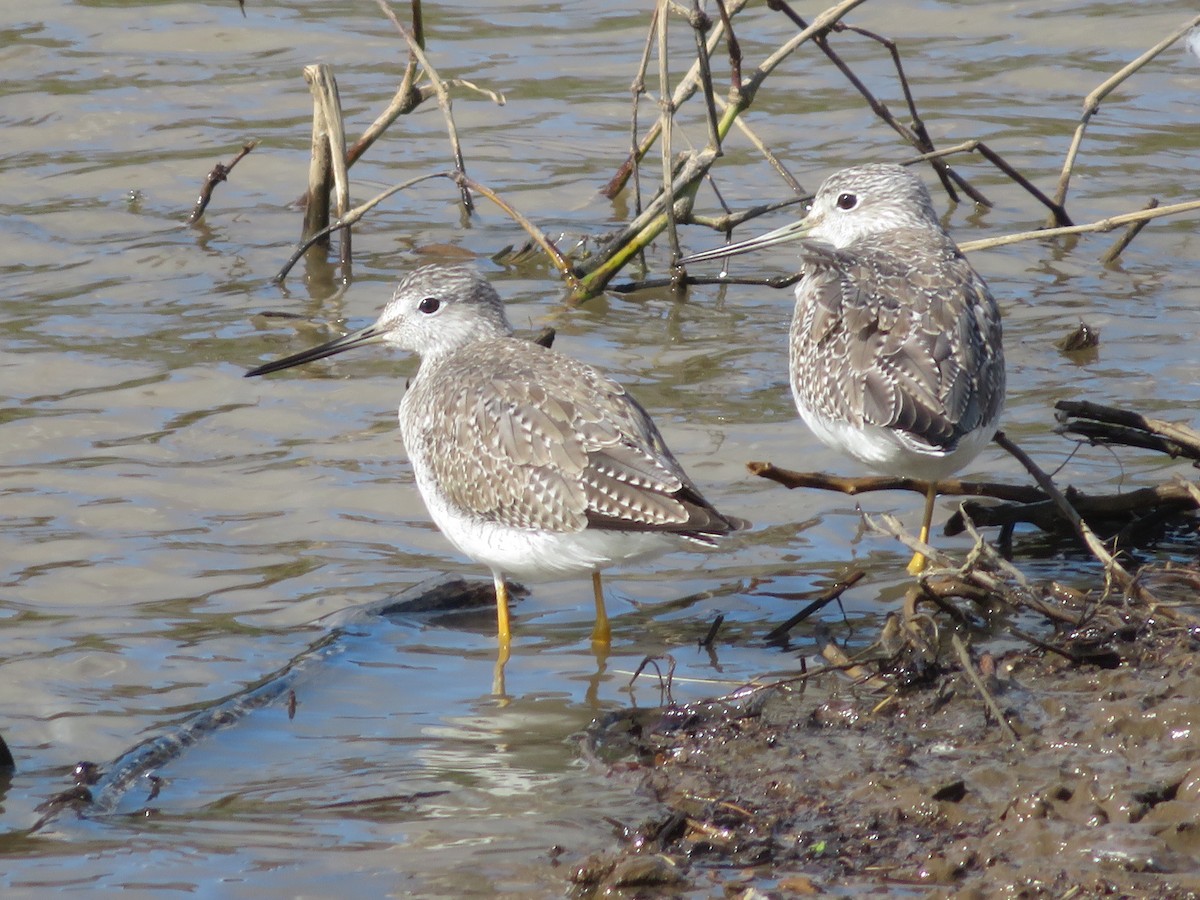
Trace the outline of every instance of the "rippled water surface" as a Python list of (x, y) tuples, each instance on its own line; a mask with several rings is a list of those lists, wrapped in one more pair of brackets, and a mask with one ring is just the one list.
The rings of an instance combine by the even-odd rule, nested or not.
[[(2, 152), (0, 342), (0, 731), (19, 762), (10, 783), (0, 782), (0, 882), (7, 897), (71, 887), (240, 895), (561, 895), (572, 863), (613, 841), (610, 820), (637, 823), (652, 807), (583, 758), (576, 737), (598, 713), (661, 700), (654, 679), (627, 682), (645, 655), (671, 653), (676, 663), (675, 701), (706, 696), (799, 667), (806, 636), (785, 653), (759, 640), (808, 596), (857, 566), (869, 576), (844, 599), (853, 643), (903, 593), (905, 550), (891, 539), (862, 532), (854, 498), (784, 490), (746, 475), (746, 460), (846, 472), (796, 419), (783, 370), (790, 295), (758, 287), (696, 288), (684, 302), (659, 293), (603, 297), (572, 311), (552, 270), (536, 260), (502, 268), (489, 258), (524, 235), (486, 200), (465, 224), (449, 182), (433, 181), (393, 196), (355, 230), (353, 278), (314, 265), (271, 283), (298, 235), (312, 121), (304, 65), (333, 65), (352, 138), (390, 99), (407, 53), (374, 2), (273, 2), (135, 2), (6, 4), (0, 26)], [(538, 585), (515, 609), (516, 635), (503, 698), (493, 694), (494, 616), (350, 616), (353, 611), (446, 573), (482, 576), (433, 529), (412, 483), (393, 418), (413, 361), (370, 350), (265, 379), (243, 380), (244, 369), (373, 318), (398, 274), (428, 259), (474, 258), (495, 282), (518, 329), (558, 328), (558, 348), (616, 373), (653, 413), (679, 457), (717, 506), (756, 522), (720, 553), (671, 555), (607, 577), (615, 644), (603, 661), (590, 650), (591, 586), (584, 581)], [(469, 170), (554, 235), (598, 233), (628, 218), (632, 200), (597, 195), (628, 147), (629, 90), (649, 25), (646, 4), (427, 3), (428, 52), (440, 72), (505, 94), (503, 107), (460, 87), (453, 106)], [(1004, 427), (1050, 470), (1067, 461), (1072, 446), (1050, 432), (1053, 401), (1067, 396), (1126, 403), (1167, 418), (1194, 421), (1200, 244), (1193, 217), (1152, 223), (1114, 266), (1096, 261), (1113, 236), (1024, 243), (972, 255), (1004, 307), (1011, 398)], [(864, 3), (851, 21), (897, 40), (930, 132), (941, 146), (979, 137), (1051, 192), (1086, 93), (1195, 13), (1190, 3)], [(1083, 144), (1069, 205), (1076, 222), (1193, 198), (1200, 179), (1200, 62), (1179, 43), (1107, 97)], [(773, 75), (747, 121), (810, 189), (841, 165), (910, 156), (828, 64), (804, 50)], [(138, 784), (107, 818), (60, 817), (31, 837), (37, 804), (68, 785), (67, 772), (81, 758), (104, 763), (301, 657), (337, 621), (347, 622), (334, 648), (297, 677), (294, 719), (281, 702), (256, 711), (160, 768), (161, 793)], [(432, 103), (400, 121), (351, 172), (357, 202), (402, 179), (450, 167), (442, 118)], [(1039, 226), (1041, 208), (977, 157), (955, 163), (995, 201), (991, 211), (935, 199), (961, 241)], [(735, 208), (783, 195), (786, 189), (738, 134), (718, 170), (723, 197)], [(1168, 475), (1171, 463), (1088, 450), (1070, 460), (1060, 479), (1113, 489)], [(847, 61), (899, 113), (904, 104), (877, 45), (839, 37)], [(183, 224), (206, 172), (252, 137), (259, 140), (195, 228)], [(748, 66), (793, 31), (764, 7), (738, 20)], [(1099, 353), (1072, 359), (1052, 346), (1082, 319), (1102, 333)], [(878, 493), (860, 499), (867, 512), (894, 511), (915, 528), (918, 500)], [(989, 448), (974, 474), (1019, 479), (1016, 465)], [(1063, 560), (1023, 558), (1030, 577), (1063, 572)], [(695, 647), (719, 612), (726, 618), (712, 655)], [(787, 250), (744, 264), (786, 275)], [(712, 246), (714, 235), (694, 228), (682, 236), (688, 250)], [(665, 240), (646, 257), (653, 273), (666, 272)], [(705, 135), (694, 111), (676, 146)], [(681, 54), (691, 38), (681, 26), (671, 36)], [(964, 539), (937, 539), (959, 553)]]

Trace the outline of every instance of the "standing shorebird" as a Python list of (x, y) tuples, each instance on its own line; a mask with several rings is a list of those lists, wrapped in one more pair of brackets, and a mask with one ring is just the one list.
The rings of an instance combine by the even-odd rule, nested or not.
[(501, 299), (491, 285), (472, 267), (427, 265), (405, 276), (374, 325), (245, 373), (247, 377), (270, 373), (371, 343), (384, 343), (419, 354), (422, 362), (399, 406), (399, 425), (419, 491), (436, 525), (459, 551), (492, 569), (496, 591), (499, 639), (505, 659), (511, 634), (505, 575), (535, 579), (592, 573), (596, 613), (592, 642), (606, 646), (612, 637), (602, 595), (601, 568), (688, 546), (706, 546), (749, 523), (718, 512), (702, 495), (673, 456), (647, 412), (620, 385), (592, 367), (532, 342), (514, 337)]
[[(822, 442), (883, 473), (920, 479), (928, 482), (920, 539), (927, 544), (938, 481), (967, 465), (994, 436), (1006, 395), (1000, 311), (988, 288), (938, 221), (928, 191), (919, 178), (899, 165), (883, 164), (846, 168), (830, 176), (817, 190), (806, 218), (761, 236), (687, 257), (681, 263), (707, 261), (800, 239), (801, 278), (795, 289), (796, 300), (790, 335), (790, 380), (799, 415)], [(908, 566), (911, 574), (922, 572), (927, 560), (918, 551)]]

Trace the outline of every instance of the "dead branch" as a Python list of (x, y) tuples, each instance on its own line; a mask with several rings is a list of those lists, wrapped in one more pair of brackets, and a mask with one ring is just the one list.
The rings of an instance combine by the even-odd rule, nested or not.
[[(1195, 460), (1200, 460), (1200, 432), (1187, 426), (1159, 419), (1147, 417), (1139, 413), (1085, 401), (1060, 401), (1055, 404), (1056, 416), (1060, 422), (1059, 432), (1082, 434), (1092, 441), (1152, 447), (1173, 457), (1183, 456)], [(1071, 419), (1087, 419), (1096, 424), (1091, 428)], [(1142, 441), (1134, 441), (1134, 436), (1140, 437)]]
[[(661, 151), (662, 188), (665, 199), (664, 207), (667, 237), (672, 250), (672, 258), (679, 258), (682, 254), (679, 242), (675, 212), (675, 184), (672, 175), (673, 156), (672, 151), (675, 106), (670, 102), (668, 38), (669, 34), (667, 10), (671, 0), (660, 0), (660, 9), (657, 19), (657, 40), (661, 135), (660, 145)], [(702, 73), (707, 67), (702, 64)], [(707, 63), (707, 56), (702, 60)]]
[(771, 630), (764, 637), (764, 641), (768, 643), (776, 643), (786, 640), (788, 634), (792, 628), (838, 598), (847, 590), (865, 577), (865, 572), (856, 570), (824, 591), (816, 598), (795, 614), (782, 623)]
[[(711, 143), (701, 151), (685, 154), (681, 161), (667, 166), (668, 156), (664, 155), (664, 182), (654, 201), (633, 223), (605, 240), (609, 248), (579, 266), (581, 292), (571, 298), (575, 304), (597, 294), (629, 259), (639, 253), (675, 221), (689, 217), (697, 188), (714, 161), (721, 153), (720, 145)], [(820, 15), (814, 23), (794, 36), (756, 68), (742, 83), (734, 85), (729, 102), (718, 122), (716, 132), (722, 141), (740, 114), (751, 105), (758, 89), (768, 75), (802, 44), (833, 27), (841, 16), (866, 0), (844, 0)], [(701, 64), (697, 61), (669, 101), (663, 101), (663, 110), (673, 112), (685, 98), (693, 93), (701, 74)], [(608, 186), (612, 189), (627, 176), (623, 168)], [(660, 16), (660, 54), (665, 51), (665, 38), (661, 36), (665, 25)], [(724, 31), (723, 25), (713, 26), (711, 40)], [(661, 115), (656, 134), (664, 134), (665, 120)]]
[[(634, 132), (634, 149), (601, 191), (604, 196), (611, 199), (622, 190), (639, 162), (656, 142), (660, 134), (661, 122), (657, 120), (639, 143)], [(701, 67), (698, 59), (676, 86), (670, 101), (673, 108), (678, 109), (697, 89), (701, 76)], [(728, 20), (745, 6), (750, 0), (735, 0), (728, 7), (722, 21), (713, 27), (705, 43), (707, 53), (711, 54), (725, 34)], [(648, 63), (649, 45), (653, 38), (652, 33), (648, 38), (643, 60), (633, 86), (635, 100), (644, 90), (644, 76)]]
[[(778, 467), (768, 462), (749, 462), (747, 468), (751, 474), (775, 481), (791, 489), (803, 487), (844, 493), (848, 495), (887, 490), (903, 490), (925, 495), (929, 483), (918, 479), (888, 476), (843, 477), (814, 472), (798, 472)], [(1037, 502), (1047, 499), (1046, 494), (1029, 486), (947, 479), (938, 481), (938, 493), (947, 496), (984, 496), (1026, 503)]]
[(384, 200), (398, 192), (421, 182), (437, 178), (454, 178), (454, 173), (439, 172), (419, 176), (387, 189), (370, 200), (350, 210), (342, 217), (303, 239), (283, 266), (272, 280), (276, 283), (282, 282), (304, 253), (321, 241), (328, 243), (328, 235), (337, 230), (347, 228), (358, 222), (365, 214)]
[(892, 538), (914, 553), (919, 553), (926, 558), (927, 568), (932, 570), (943, 569), (950, 565), (950, 555), (921, 540), (906, 529), (897, 517), (886, 513), (876, 516), (863, 515), (864, 522), (872, 531)]
[[(1112, 522), (1126, 523), (1132, 518), (1163, 510), (1175, 515), (1198, 507), (1185, 482), (1171, 481), (1160, 485), (1117, 494), (1088, 495), (1069, 488), (1068, 493), (1071, 504), (1093, 527), (1104, 529)], [(1051, 498), (1035, 502), (1024, 502), (990, 505), (969, 501), (963, 503), (963, 511), (976, 525), (1008, 527), (1020, 523), (1031, 524), (1047, 532), (1059, 531), (1065, 525), (1071, 525)], [(964, 526), (961, 514), (955, 513), (946, 524), (945, 535), (954, 536), (961, 532)]]
[(484, 185), (470, 178), (463, 172), (457, 171), (448, 174), (456, 183), (482, 194), (498, 206), (523, 228), (552, 261), (563, 277), (571, 291), (576, 294), (580, 289), (580, 284), (574, 273), (571, 263), (533, 222), (500, 197), (496, 192)]
[(1121, 214), (1081, 225), (1046, 228), (1003, 236), (959, 243), (959, 248), (966, 252), (998, 247), (1030, 240), (1037, 240), (1074, 234), (1107, 232), (1123, 225), (1192, 211), (1200, 208), (1200, 201), (1189, 201), (1167, 206)]
[(217, 184), (226, 181), (228, 176), (241, 159), (251, 152), (258, 144), (258, 140), (252, 140), (245, 143), (239, 153), (226, 165), (218, 162), (210, 172), (206, 178), (192, 212), (186, 223), (192, 225), (197, 223), (207, 208)]
[(715, 97), (705, 34), (712, 26), (711, 20), (699, 9), (699, 0), (693, 0), (693, 5), (689, 17), (689, 23), (693, 30), (697, 59), (700, 66), (700, 83), (704, 99), (710, 145), (719, 145), (720, 139), (717, 127), (717, 119)]
[(639, 215), (642, 211), (640, 164), (642, 154), (648, 151), (650, 145), (645, 145), (645, 150), (639, 147), (638, 138), (638, 120), (641, 96), (646, 93), (646, 75), (660, 8), (657, 4), (651, 16), (651, 22), (637, 70), (630, 89), (632, 97), (630, 123), (630, 153), (627, 159), (628, 168), (623, 165), (607, 187), (600, 192), (611, 199), (619, 192), (620, 186), (613, 187), (624, 172), (626, 177), (631, 174), (633, 179), (635, 196), (634, 214)]
[(856, 681), (866, 685), (874, 690), (889, 690), (889, 684), (882, 678), (869, 672), (860, 664), (852, 660), (838, 644), (830, 640), (821, 647), (821, 655), (830, 665), (835, 670), (844, 672)]
[[(436, 93), (432, 85), (417, 87), (415, 81), (418, 64), (416, 56), (410, 52), (401, 83), (387, 107), (347, 151), (347, 166), (351, 166), (399, 116), (410, 112)], [(413, 32), (417, 45), (425, 47), (422, 13), (420, 0), (412, 2)]]
[[(992, 204), (985, 196), (949, 167), (941, 156), (927, 156), (936, 150), (916, 106), (895, 42), (865, 29), (838, 22), (828, 31), (850, 31), (877, 42), (889, 52), (911, 116), (911, 126), (901, 122), (893, 115), (888, 107), (873, 94), (829, 44), (827, 32), (816, 35), (813, 40), (816, 45), (860, 94), (874, 113), (921, 154), (926, 155), (943, 186), (952, 200), (958, 203), (958, 195), (954, 188), (955, 182), (976, 202), (989, 208)], [(806, 27), (803, 19), (781, 0), (773, 0), (768, 6), (783, 11), (800, 29)]]
[(1020, 463), (1046, 493), (1050, 495), (1085, 545), (1113, 580), (1131, 597), (1145, 604), (1154, 612), (1161, 612), (1165, 618), (1177, 618), (1173, 611), (1161, 605), (1151, 593), (1133, 577), (1107, 549), (1067, 499), (1057, 488), (1049, 476), (1001, 432), (997, 432), (993, 439)]
[(572, 291), (578, 291), (579, 287), (570, 263), (537, 226), (491, 189), (458, 171), (431, 173), (413, 178), (387, 189), (366, 202), (351, 210), (319, 232), (301, 242), (273, 280), (278, 283), (284, 280), (291, 269), (309, 248), (324, 236), (337, 230), (349, 228), (379, 203), (398, 192), (422, 182), (437, 178), (446, 178), (452, 180), (464, 190), (470, 189), (482, 194), (491, 200), (519, 224), (555, 264)]
[(982, 140), (972, 139), (951, 147), (926, 153), (917, 159), (928, 160), (964, 152), (977, 152), (981, 155), (1043, 205), (1051, 212), (1055, 224), (1061, 226), (1069, 226), (1073, 223), (1063, 207), (1057, 204), (997, 152), (991, 148)]
[[(777, 208), (810, 200), (812, 195), (807, 194), (800, 182), (786, 167), (776, 154), (768, 147), (746, 121), (742, 115), (735, 119), (735, 123), (739, 130), (763, 156), (771, 167), (776, 171), (794, 193), (795, 198), (768, 205)], [(723, 98), (714, 98), (724, 114), (729, 105)], [(693, 214), (692, 220), (693, 224), (706, 224)], [(741, 221), (755, 216), (742, 214)]]
[(349, 168), (360, 158), (399, 116), (410, 113), (435, 94), (433, 87), (429, 85), (416, 86), (411, 82), (415, 71), (415, 61), (411, 57), (400, 86), (387, 106), (346, 152), (346, 164)]

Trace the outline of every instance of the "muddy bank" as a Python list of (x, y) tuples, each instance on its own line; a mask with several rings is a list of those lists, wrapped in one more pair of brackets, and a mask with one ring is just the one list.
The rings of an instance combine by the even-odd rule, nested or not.
[[(702, 706), (620, 714), (592, 729), (588, 747), (616, 779), (632, 782), (659, 804), (652, 819), (624, 824), (620, 850), (587, 857), (574, 870), (575, 889), (584, 897), (618, 890), (629, 896), (786, 896), (867, 892), (936, 897), (1140, 896), (1187, 897), (1200, 896), (1200, 681), (1197, 666), (1200, 632), (1177, 605), (1154, 612), (1125, 601), (1081, 598), (1079, 625), (1040, 627), (1036, 644), (1014, 641), (1007, 628), (984, 631), (911, 612), (889, 639), (886, 628), (869, 662), (760, 687)], [(1194, 575), (1171, 569), (1157, 583), (1159, 599), (1195, 603)], [(973, 645), (966, 665), (963, 641)]]

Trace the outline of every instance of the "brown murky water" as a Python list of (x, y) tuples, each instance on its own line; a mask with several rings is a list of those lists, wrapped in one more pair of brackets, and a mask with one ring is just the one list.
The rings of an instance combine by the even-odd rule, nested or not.
[[(574, 738), (598, 713), (661, 700), (649, 681), (626, 687), (643, 656), (670, 652), (676, 660), (675, 700), (697, 699), (800, 663), (758, 640), (808, 593), (858, 566), (870, 576), (844, 600), (863, 641), (904, 586), (903, 547), (862, 531), (853, 499), (784, 490), (745, 476), (744, 461), (760, 458), (807, 469), (845, 470), (796, 420), (782, 370), (790, 296), (757, 288), (697, 289), (683, 304), (663, 296), (607, 297), (565, 314), (560, 283), (538, 262), (501, 269), (487, 258), (523, 235), (487, 202), (464, 228), (449, 185), (436, 181), (391, 198), (356, 232), (353, 282), (299, 269), (281, 288), (270, 282), (297, 237), (312, 114), (302, 66), (326, 61), (336, 69), (351, 136), (367, 125), (395, 90), (403, 48), (373, 3), (233, 3), (48, 2), (3, 10), (3, 295), (0, 299), (0, 729), (19, 765), (0, 797), (0, 883), (6, 896), (35, 895), (58, 886), (228, 895), (561, 895), (574, 856), (612, 843), (610, 820), (639, 820), (652, 804), (583, 762)], [(370, 352), (266, 380), (244, 381), (244, 368), (327, 337), (329, 326), (372, 318), (397, 275), (442, 244), (476, 258), (497, 284), (518, 327), (557, 326), (559, 348), (620, 375), (654, 414), (674, 449), (717, 505), (756, 522), (722, 554), (670, 556), (609, 577), (615, 646), (602, 662), (590, 652), (590, 588), (584, 581), (539, 586), (519, 605), (505, 701), (492, 696), (491, 614), (453, 621), (418, 614), (353, 622), (332, 654), (298, 681), (295, 719), (279, 704), (254, 712), (157, 771), (165, 783), (144, 814), (149, 786), (128, 792), (114, 816), (80, 821), (66, 814), (32, 838), (37, 805), (64, 786), (76, 760), (106, 761), (283, 666), (328, 629), (326, 617), (366, 605), (446, 572), (476, 574), (430, 526), (399, 448), (393, 414), (413, 362)], [(1055, 399), (1119, 400), (1173, 419), (1194, 419), (1200, 254), (1194, 217), (1151, 224), (1115, 266), (1096, 262), (1112, 237), (1020, 244), (973, 256), (1004, 306), (1010, 388), (1005, 428), (1064, 482), (1115, 487), (1164, 476), (1168, 462), (1081, 452), (1048, 431)], [(551, 232), (595, 232), (626, 217), (628, 202), (597, 196), (627, 147), (629, 90), (649, 17), (644, 4), (435, 3), (427, 11), (429, 50), (441, 71), (505, 93), (503, 108), (464, 92), (454, 104), (469, 169)], [(979, 137), (1051, 190), (1086, 93), (1191, 15), (1191, 4), (875, 3), (860, 7), (852, 21), (898, 40), (928, 127), (941, 145)], [(1200, 63), (1179, 44), (1109, 97), (1088, 133), (1072, 189), (1076, 221), (1194, 198), (1200, 174)], [(776, 74), (748, 120), (810, 188), (840, 165), (909, 156), (828, 65), (804, 54)], [(432, 105), (404, 120), (351, 172), (358, 201), (403, 178), (449, 167), (441, 117)], [(943, 203), (951, 230), (963, 240), (1037, 226), (1041, 210), (979, 160), (959, 164), (996, 202), (991, 211)], [(779, 183), (743, 141), (733, 141), (721, 190), (735, 208), (781, 194)], [(196, 229), (182, 225), (205, 173), (251, 137), (260, 139)], [(895, 110), (902, 108), (886, 59), (874, 45), (845, 39), (845, 56)], [(757, 60), (791, 30), (765, 8), (746, 15), (739, 30), (747, 60)], [(1072, 360), (1051, 344), (1083, 319), (1102, 332), (1099, 354)], [(1029, 577), (1089, 571), (1086, 561), (1022, 559)], [(917, 502), (901, 495), (870, 495), (862, 506), (915, 519)], [(1015, 466), (993, 449), (976, 463), (978, 473), (1017, 478)], [(715, 657), (695, 647), (718, 612), (726, 619)], [(790, 271), (784, 252), (755, 261), (774, 275)], [(686, 232), (689, 250), (711, 246), (712, 234)], [(300, 321), (259, 316), (264, 310), (300, 314)], [(665, 267), (665, 243), (648, 260)]]

